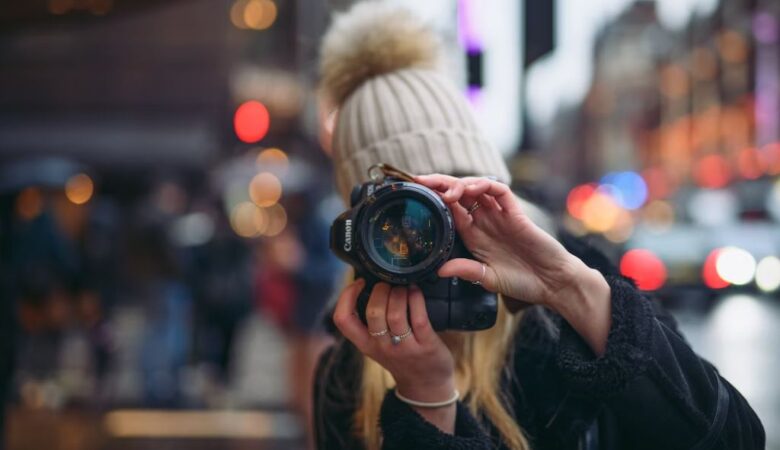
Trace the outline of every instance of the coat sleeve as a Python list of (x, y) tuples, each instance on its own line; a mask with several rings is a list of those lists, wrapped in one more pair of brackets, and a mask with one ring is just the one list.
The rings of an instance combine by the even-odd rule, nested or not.
[[(596, 358), (583, 340), (566, 322), (562, 321), (555, 364), (567, 394), (563, 401), (587, 407), (589, 414), (594, 415), (602, 408), (610, 410), (618, 425), (622, 441), (630, 443), (630, 449), (763, 449), (765, 444), (764, 430), (757, 416), (739, 392), (721, 376), (712, 365), (694, 353), (679, 331), (673, 318), (656, 303), (647, 298), (628, 280), (616, 274), (605, 274), (611, 288), (612, 324), (604, 356)], [(573, 424), (562, 421), (554, 426), (569, 430), (585, 426), (585, 420)]]
[[(360, 354), (352, 345), (344, 340), (327, 350), (319, 360), (315, 376), (314, 395), (314, 434), (318, 450), (359, 450), (365, 447), (355, 434), (353, 423), (359, 390)], [(494, 448), (491, 438), (485, 433), (466, 407), (458, 401), (455, 434), (450, 436), (428, 422), (408, 405), (400, 401), (390, 389), (382, 402), (379, 424), (383, 437), (382, 450), (486, 450)]]
[(491, 450), (496, 448), (490, 437), (483, 430), (468, 409), (461, 402), (457, 403), (455, 434), (448, 434), (443, 432), (422, 417), (408, 405), (397, 398), (392, 391), (388, 391), (383, 402), (380, 417), (380, 422), (384, 438), (382, 448), (384, 450)]

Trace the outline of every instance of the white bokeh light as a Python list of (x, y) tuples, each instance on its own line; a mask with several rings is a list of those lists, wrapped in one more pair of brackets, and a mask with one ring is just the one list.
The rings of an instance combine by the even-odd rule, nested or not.
[(735, 285), (744, 285), (750, 283), (754, 278), (756, 271), (756, 263), (755, 259), (750, 253), (743, 249), (736, 247), (725, 247), (719, 252), (716, 262), (716, 270), (718, 275), (724, 280)]
[(759, 289), (765, 292), (772, 292), (780, 288), (780, 259), (774, 256), (766, 256), (757, 264), (755, 279)]

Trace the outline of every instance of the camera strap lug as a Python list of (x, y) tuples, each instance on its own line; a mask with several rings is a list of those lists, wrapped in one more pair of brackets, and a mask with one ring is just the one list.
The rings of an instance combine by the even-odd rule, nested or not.
[(380, 163), (371, 166), (368, 170), (369, 178), (376, 184), (382, 184), (386, 177), (390, 177), (409, 182), (413, 182), (415, 177), (407, 172), (385, 163)]

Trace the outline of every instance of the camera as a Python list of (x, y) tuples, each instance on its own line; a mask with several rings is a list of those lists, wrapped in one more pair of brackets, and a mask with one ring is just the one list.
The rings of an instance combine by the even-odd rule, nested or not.
[[(451, 212), (436, 193), (424, 186), (413, 182), (411, 177), (387, 165), (378, 165), (369, 170), (373, 181), (355, 187), (351, 195), (351, 208), (340, 215), (331, 226), (330, 246), (333, 252), (341, 259), (354, 267), (356, 278), (365, 278), (366, 284), (357, 301), (357, 310), (364, 323), (366, 307), (371, 290), (376, 283), (382, 281), (395, 285), (418, 284), (426, 300), (426, 308), (433, 328), (438, 331), (449, 330), (469, 331), (487, 329), (495, 324), (497, 312), (497, 296), (478, 285), (453, 277), (445, 278), (437, 276), (437, 270), (447, 261), (454, 258), (473, 258), (457, 234)], [(375, 177), (376, 167), (383, 172), (383, 176)]]

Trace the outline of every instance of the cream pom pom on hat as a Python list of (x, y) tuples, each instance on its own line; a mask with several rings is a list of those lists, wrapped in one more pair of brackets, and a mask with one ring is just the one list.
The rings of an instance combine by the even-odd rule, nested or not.
[(379, 1), (366, 1), (355, 5), (345, 13), (336, 16), (323, 41), (321, 52), (322, 89), (325, 96), (338, 107), (332, 144), (337, 186), (343, 198), (348, 199), (353, 186), (368, 181), (368, 167), (378, 163), (386, 163), (415, 174), (440, 173), (460, 175), (493, 176), (505, 183), (510, 183), (510, 175), (501, 154), (487, 140), (478, 127), (469, 105), (452, 81), (439, 71), (440, 49), (436, 35), (408, 11)]

